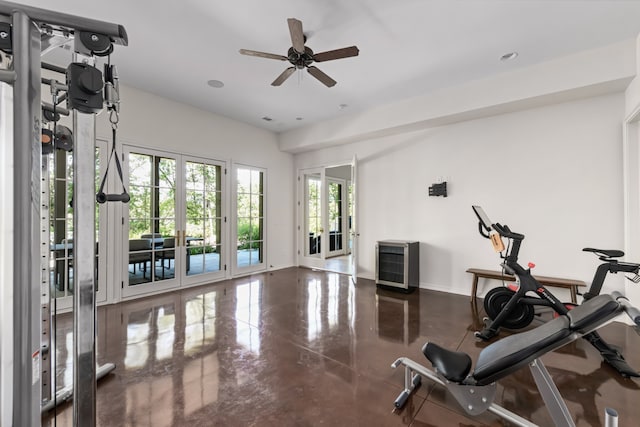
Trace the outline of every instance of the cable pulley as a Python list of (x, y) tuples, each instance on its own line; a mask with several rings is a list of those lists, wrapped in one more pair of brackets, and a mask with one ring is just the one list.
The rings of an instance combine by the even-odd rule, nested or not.
[[(112, 129), (112, 147), (111, 152), (103, 178), (98, 192), (96, 195), (96, 201), (101, 204), (108, 202), (118, 202), (127, 203), (130, 201), (130, 197), (125, 187), (120, 160), (116, 150), (116, 144), (117, 130), (119, 119), (119, 100), (117, 71), (114, 65), (109, 64), (105, 64), (105, 83), (104, 88), (106, 105), (110, 113), (109, 119)], [(123, 189), (122, 193), (118, 194), (107, 194), (103, 191), (112, 158), (115, 158), (115, 163), (120, 181)]]

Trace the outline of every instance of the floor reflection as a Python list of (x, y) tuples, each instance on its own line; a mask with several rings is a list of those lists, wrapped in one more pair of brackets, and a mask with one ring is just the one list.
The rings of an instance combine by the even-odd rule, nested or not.
[[(468, 297), (421, 290), (408, 295), (377, 289), (372, 281), (361, 280), (355, 286), (346, 275), (292, 268), (100, 308), (98, 312), (98, 361), (116, 363), (117, 369), (98, 384), (98, 426), (242, 426), (246, 425), (287, 426), (328, 424), (341, 425), (496, 425), (496, 418), (489, 414), (472, 421), (443, 390), (424, 383), (405, 410), (393, 414), (391, 406), (403, 383), (402, 373), (389, 367), (391, 362), (401, 355), (422, 361), (421, 346), (428, 340), (471, 354), (474, 359), (486, 343), (477, 343), (468, 329), (478, 314), (469, 309)], [(545, 360), (579, 425), (600, 425), (604, 406), (612, 406), (624, 415), (621, 421), (638, 419), (640, 390), (632, 380), (619, 381), (607, 366), (600, 366), (599, 357), (586, 342), (568, 345), (565, 352), (545, 356)], [(526, 369), (500, 382), (499, 402), (543, 426), (551, 422)], [(59, 388), (72, 381), (71, 315), (59, 316), (57, 357)], [(603, 336), (618, 346), (638, 349), (640, 338), (623, 327), (609, 325)], [(71, 406), (58, 407), (57, 426), (71, 426)], [(640, 367), (640, 355), (629, 351), (630, 364)], [(51, 414), (44, 418), (44, 425), (53, 425), (54, 419)]]
[(376, 328), (380, 338), (393, 341), (398, 341), (408, 345), (416, 341), (419, 335), (420, 329), (420, 299), (418, 295), (414, 293), (410, 294), (405, 294), (382, 289), (378, 289), (376, 293)]

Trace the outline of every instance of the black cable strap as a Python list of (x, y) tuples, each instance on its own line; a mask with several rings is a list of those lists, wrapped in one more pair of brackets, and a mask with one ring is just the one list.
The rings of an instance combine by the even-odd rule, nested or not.
[[(110, 113), (116, 117), (115, 121), (111, 119), (112, 125), (112, 149), (98, 193), (96, 195), (96, 201), (101, 204), (110, 201), (119, 201), (125, 203), (129, 203), (130, 197), (125, 186), (123, 176), (122, 169), (118, 154), (116, 152), (116, 140), (117, 118), (117, 112), (113, 111)], [(106, 182), (111, 161), (111, 160), (115, 155), (115, 162), (119, 178), (122, 185), (123, 191), (121, 194), (105, 194), (103, 190)]]

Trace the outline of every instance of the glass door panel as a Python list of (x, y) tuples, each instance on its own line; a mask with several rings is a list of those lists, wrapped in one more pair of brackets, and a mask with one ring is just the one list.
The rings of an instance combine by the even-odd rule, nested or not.
[(236, 190), (235, 209), (237, 220), (235, 226), (235, 232), (236, 240), (234, 273), (239, 274), (246, 272), (257, 271), (265, 268), (264, 255), (265, 238), (264, 233), (264, 205), (265, 173), (262, 169), (245, 166), (236, 166), (235, 170)]
[(329, 232), (329, 246), (327, 256), (334, 256), (345, 254), (344, 245), (344, 210), (345, 202), (344, 181), (331, 178), (327, 178), (327, 216)]
[(124, 296), (144, 293), (177, 285), (175, 272), (181, 262), (176, 259), (175, 252), (177, 224), (177, 159), (172, 155), (138, 149), (125, 149), (125, 170), (131, 199), (127, 206), (125, 237), (126, 257), (124, 263), (127, 269)]
[[(43, 183), (49, 187), (43, 189), (48, 195), (49, 210), (50, 286), (51, 298), (57, 298), (57, 309), (66, 309), (71, 308), (74, 285), (73, 223), (73, 153), (57, 149), (42, 160), (47, 166), (45, 170), (47, 174)], [(96, 266), (95, 284), (96, 288), (96, 302), (106, 301), (106, 293), (104, 284), (106, 280), (106, 272), (105, 259), (101, 260), (99, 256), (99, 241), (106, 242), (106, 227), (100, 228), (100, 224), (106, 224), (106, 210), (96, 202), (95, 206)], [(95, 158), (96, 171), (95, 178), (97, 192), (99, 188), (101, 177), (100, 165), (106, 163), (106, 156), (107, 152), (105, 141), (96, 141)]]
[(322, 180), (320, 174), (314, 174), (310, 175), (305, 175), (305, 228), (307, 237), (305, 240), (305, 255), (318, 257), (321, 255), (322, 247), (323, 220), (322, 215)]
[(184, 248), (186, 260), (184, 265), (183, 276), (191, 281), (200, 281), (224, 275), (224, 264), (222, 255), (223, 217), (222, 191), (224, 174), (222, 165), (207, 161), (189, 159), (184, 161), (185, 191), (185, 215), (186, 223), (181, 244)]

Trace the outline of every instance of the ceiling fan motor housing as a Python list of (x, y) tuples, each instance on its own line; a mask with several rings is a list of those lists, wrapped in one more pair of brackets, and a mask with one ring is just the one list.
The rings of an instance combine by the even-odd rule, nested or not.
[(292, 47), (289, 48), (287, 56), (288, 56), (288, 61), (298, 69), (303, 69), (308, 66), (314, 62), (313, 56), (314, 52), (310, 48), (305, 46), (305, 53), (299, 53)]

